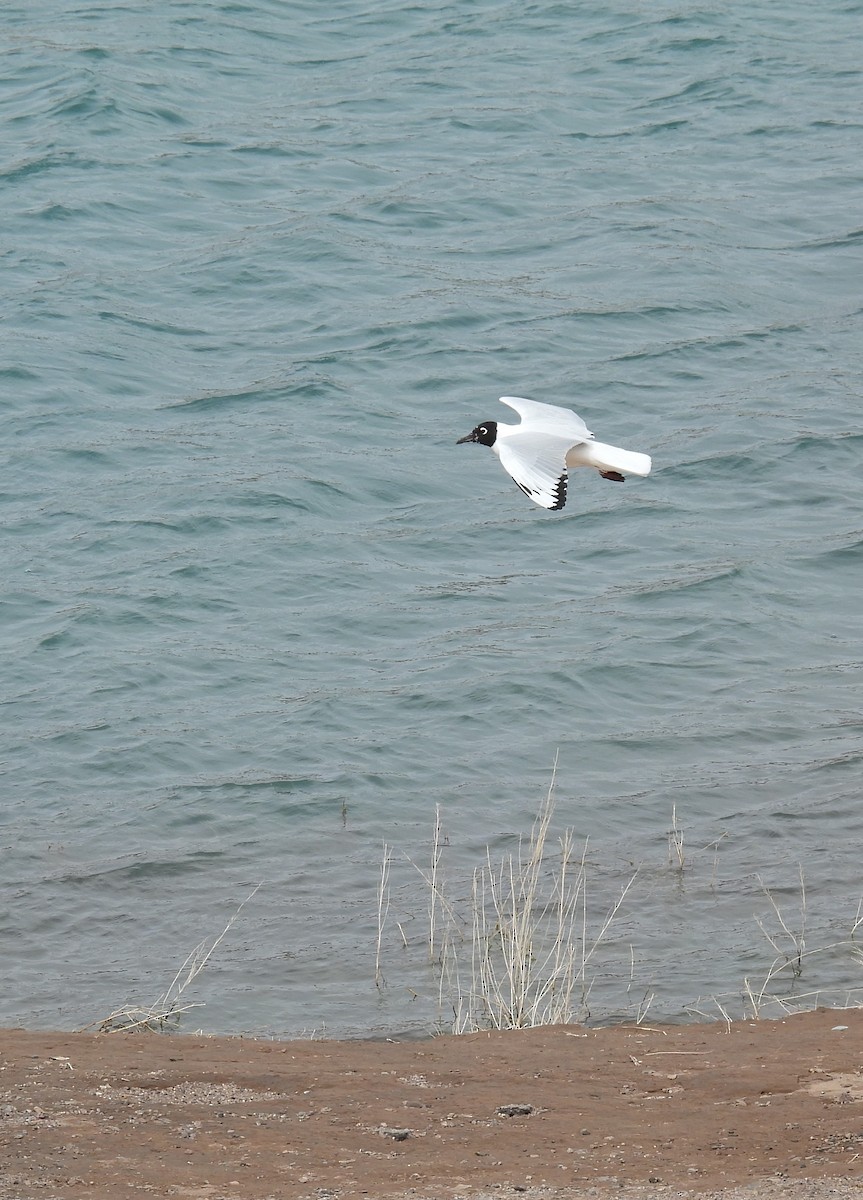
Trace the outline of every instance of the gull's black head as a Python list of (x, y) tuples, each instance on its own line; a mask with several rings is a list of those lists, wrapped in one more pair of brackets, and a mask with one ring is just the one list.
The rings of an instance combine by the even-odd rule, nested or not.
[(477, 443), (489, 447), (493, 446), (497, 437), (497, 422), (492, 420), (483, 423), (474, 428), (468, 435), (458, 440), (456, 444), (471, 443)]

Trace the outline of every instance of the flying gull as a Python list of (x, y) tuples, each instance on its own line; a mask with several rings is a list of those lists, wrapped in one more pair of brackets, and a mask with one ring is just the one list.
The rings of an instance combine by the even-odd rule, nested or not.
[(565, 506), (567, 494), (567, 469), (582, 466), (593, 467), (606, 479), (622, 483), (628, 474), (647, 476), (651, 469), (651, 459), (648, 455), (597, 442), (581, 418), (571, 410), (517, 397), (503, 396), (500, 400), (519, 414), (521, 421), (517, 426), (489, 420), (477, 426), (456, 444), (474, 442), (491, 448), (498, 457), (503, 467), (530, 499), (543, 508), (557, 511)]

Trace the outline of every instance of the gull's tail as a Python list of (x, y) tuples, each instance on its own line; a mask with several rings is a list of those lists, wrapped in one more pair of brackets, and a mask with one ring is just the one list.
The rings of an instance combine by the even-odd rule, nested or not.
[(587, 441), (572, 447), (566, 455), (567, 467), (589, 466), (604, 472), (618, 473), (625, 475), (647, 476), (651, 472), (652, 461), (649, 455), (632, 451), (595, 441)]

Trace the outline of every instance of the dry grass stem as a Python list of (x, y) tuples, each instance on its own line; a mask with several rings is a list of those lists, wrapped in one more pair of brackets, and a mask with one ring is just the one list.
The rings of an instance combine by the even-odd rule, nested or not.
[(440, 804), (435, 807), (435, 818), (430, 871), (428, 879), (429, 889), (429, 959), (435, 959), (436, 933), (436, 918), (439, 893), (438, 880), (438, 872), (441, 854), (442, 821)]
[[(801, 916), (799, 933), (790, 929), (773, 895), (759, 877), (759, 883), (770, 902), (781, 930), (781, 934), (771, 934), (760, 918), (755, 918), (759, 927), (780, 958), (785, 958), (788, 965), (790, 965), (795, 976), (799, 976), (802, 972), (805, 954), (806, 898), (804, 875), (802, 865), (799, 865), (800, 895), (800, 910)], [(781, 935), (791, 943), (792, 949), (790, 953), (782, 948), (780, 941)]]
[(377, 915), (377, 931), (374, 979), (376, 987), (380, 990), (386, 985), (381, 966), (381, 958), (383, 935), (390, 904), (389, 876), (391, 861), (391, 849), (385, 841), (383, 847), (383, 854), (378, 892)]
[[(428, 951), (430, 960), (435, 960), (442, 966), (446, 946), (452, 935), (454, 929), (459, 926), (459, 920), (446, 894), (444, 883), (441, 877), (440, 866), (443, 847), (447, 844), (443, 829), (440, 805), (436, 805), (431, 861), (428, 869), (421, 866), (406, 855), (406, 859), (419, 874), (429, 890), (429, 918)], [(442, 938), (442, 947), (438, 949), (438, 938)], [(443, 933), (438, 932), (443, 926)]]
[(683, 871), (685, 865), (684, 842), (684, 832), (682, 827), (677, 824), (676, 804), (672, 806), (672, 826), (668, 833), (669, 855), (669, 862), (676, 866), (678, 870)]

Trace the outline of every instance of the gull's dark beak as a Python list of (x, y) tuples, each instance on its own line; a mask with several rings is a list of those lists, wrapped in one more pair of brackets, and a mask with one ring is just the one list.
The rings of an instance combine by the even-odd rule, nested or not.
[(475, 430), (470, 433), (456, 442), (457, 445), (476, 441), (476, 432)]

